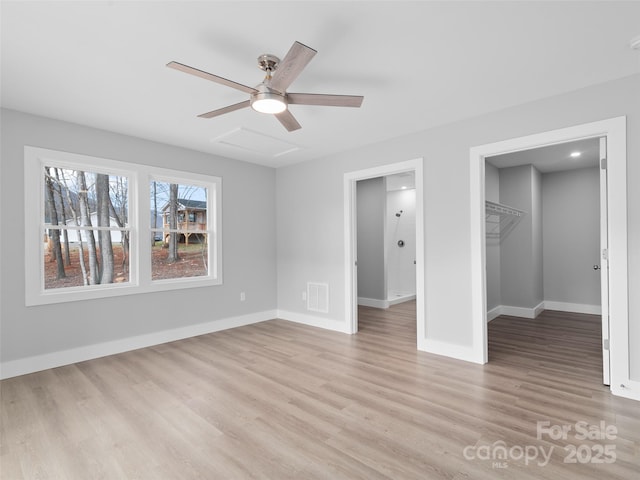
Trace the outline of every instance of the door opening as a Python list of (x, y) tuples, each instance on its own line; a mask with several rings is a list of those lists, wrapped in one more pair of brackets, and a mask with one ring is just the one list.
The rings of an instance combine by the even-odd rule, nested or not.
[(344, 177), (345, 239), (345, 292), (346, 316), (350, 333), (356, 333), (358, 329), (358, 279), (357, 202), (357, 182), (382, 177), (410, 172), (414, 173), (415, 183), (415, 279), (416, 313), (417, 348), (421, 350), (425, 336), (424, 291), (424, 254), (423, 187), (422, 158), (359, 171), (346, 173)]
[(488, 359), (487, 342), (486, 280), (485, 276), (486, 260), (484, 241), (486, 233), (485, 216), (485, 158), (491, 156), (568, 142), (581, 139), (605, 137), (607, 142), (606, 208), (607, 214), (607, 249), (609, 308), (609, 348), (611, 393), (625, 397), (640, 399), (640, 383), (630, 379), (629, 348), (627, 232), (626, 117), (609, 119), (470, 148), (471, 254), (472, 273), (471, 290), (474, 362), (486, 363)]
[[(606, 143), (604, 138), (595, 137), (499, 155), (485, 157), (485, 191), (487, 219), (485, 246), (487, 321), (503, 315), (535, 319), (543, 310), (552, 311), (542, 317), (541, 325), (546, 325), (545, 318), (552, 316), (558, 320), (577, 314), (599, 315), (602, 334), (603, 383), (609, 385), (608, 316), (608, 271), (606, 258), (607, 240), (606, 167)], [(571, 312), (562, 317), (557, 312)], [(594, 325), (586, 316), (586, 324)]]

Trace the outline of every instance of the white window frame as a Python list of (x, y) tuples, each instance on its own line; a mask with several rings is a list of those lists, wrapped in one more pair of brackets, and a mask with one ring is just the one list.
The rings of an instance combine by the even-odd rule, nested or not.
[[(222, 181), (220, 177), (173, 170), (29, 146), (25, 146), (24, 153), (25, 279), (25, 304), (29, 306), (49, 304), (198, 287), (222, 285), (221, 199), (222, 195)], [(56, 167), (126, 176), (128, 180), (130, 249), (129, 254), (129, 281), (125, 283), (44, 289), (44, 278), (42, 270), (44, 251), (42, 238), (44, 211), (44, 166)], [(149, 237), (151, 230), (150, 213), (150, 184), (152, 179), (199, 186), (207, 188), (208, 275), (204, 276), (157, 280), (151, 280), (151, 247)]]
[[(208, 236), (207, 241), (209, 275), (206, 276), (151, 280), (151, 268), (148, 275), (143, 279), (151, 281), (154, 286), (188, 283), (193, 280), (220, 276), (219, 270), (220, 260), (220, 238), (218, 224), (219, 212), (214, 206), (221, 206), (220, 192), (221, 178), (158, 168), (154, 168), (146, 178), (147, 183), (146, 187), (148, 210), (151, 211), (150, 198), (150, 185), (152, 181), (202, 187), (207, 189), (207, 228), (205, 232)], [(147, 230), (148, 234), (156, 234), (149, 223)], [(152, 258), (150, 249), (145, 258)], [(145, 211), (143, 206), (140, 211)]]

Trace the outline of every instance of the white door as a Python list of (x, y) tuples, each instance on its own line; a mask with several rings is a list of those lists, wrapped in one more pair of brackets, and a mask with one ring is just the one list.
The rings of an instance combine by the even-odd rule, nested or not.
[(607, 203), (607, 149), (606, 136), (600, 139), (600, 249), (601, 302), (602, 318), (602, 347), (603, 369), (603, 384), (610, 385), (610, 367), (609, 344), (609, 287), (608, 282), (609, 276), (608, 253), (608, 226)]

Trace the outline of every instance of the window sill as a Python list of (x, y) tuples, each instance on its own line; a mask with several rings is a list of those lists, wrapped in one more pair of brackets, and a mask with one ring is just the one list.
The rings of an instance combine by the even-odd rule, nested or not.
[(151, 293), (222, 285), (222, 280), (206, 277), (190, 277), (188, 278), (159, 280), (147, 285), (138, 285), (129, 283), (75, 287), (51, 290), (34, 295), (26, 295), (25, 301), (26, 307), (53, 304), (122, 296), (127, 295), (146, 294)]

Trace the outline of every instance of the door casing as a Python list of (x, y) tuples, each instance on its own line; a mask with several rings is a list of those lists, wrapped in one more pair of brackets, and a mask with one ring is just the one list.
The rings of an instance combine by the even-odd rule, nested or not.
[(614, 118), (473, 147), (470, 150), (470, 197), (472, 292), (473, 355), (476, 362), (484, 364), (488, 361), (486, 306), (486, 263), (484, 206), (485, 202), (485, 157), (508, 153), (589, 138), (606, 137), (608, 147), (607, 174), (607, 224), (609, 275), (609, 302), (610, 334), (609, 341), (611, 390), (613, 394), (640, 399), (640, 382), (630, 381), (629, 347), (627, 256), (626, 116)]
[(424, 290), (425, 281), (424, 218), (423, 168), (423, 158), (418, 158), (412, 160), (404, 161), (352, 172), (344, 173), (344, 227), (345, 237), (344, 241), (345, 249), (345, 303), (346, 307), (345, 316), (347, 323), (348, 332), (352, 334), (358, 332), (357, 315), (357, 276), (356, 263), (357, 259), (356, 190), (356, 181), (413, 171), (415, 175), (416, 201), (416, 308), (417, 346), (418, 350), (424, 350), (426, 323), (425, 313)]

